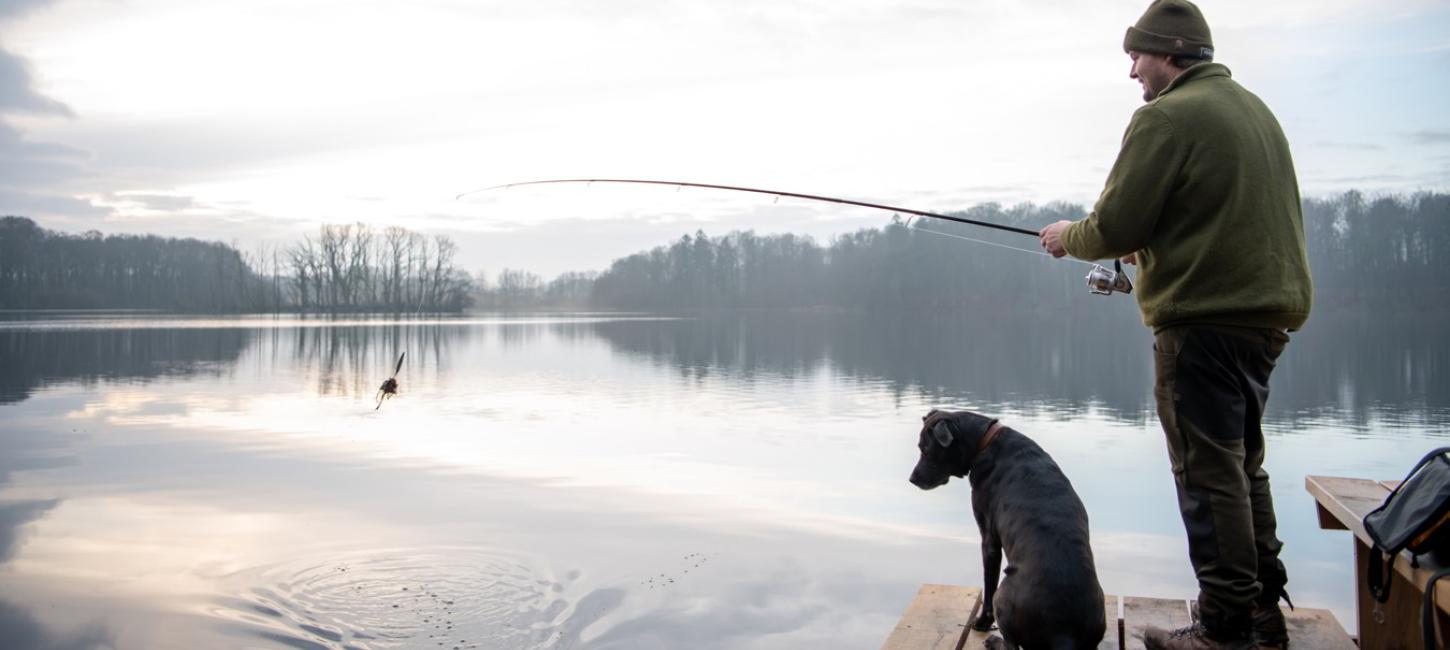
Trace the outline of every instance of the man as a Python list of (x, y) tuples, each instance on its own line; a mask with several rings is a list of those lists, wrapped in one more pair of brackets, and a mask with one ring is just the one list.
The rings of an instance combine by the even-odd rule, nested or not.
[(1307, 320), (1312, 299), (1297, 183), (1287, 142), (1275, 118), (1261, 100), (1231, 79), (1229, 69), (1214, 62), (1210, 30), (1199, 9), (1187, 0), (1156, 0), (1125, 37), (1124, 46), (1132, 61), (1130, 76), (1141, 84), (1146, 104), (1134, 113), (1103, 191), (1090, 216), (1077, 222), (1060, 221), (1041, 229), (1041, 243), (1048, 252), (1088, 260), (1119, 258), (1138, 265), (1137, 298), (1144, 321), (1155, 333), (1155, 399), (1167, 444), (1192, 565), (1200, 586), (1197, 625), (1174, 631), (1151, 629), (1144, 635), (1147, 648), (1208, 650), (1287, 646), (1288, 639), (1279, 603), (1286, 581), (1264, 460), (1265, 448), (1260, 422), (1268, 394), (1269, 375), (1291, 332)]

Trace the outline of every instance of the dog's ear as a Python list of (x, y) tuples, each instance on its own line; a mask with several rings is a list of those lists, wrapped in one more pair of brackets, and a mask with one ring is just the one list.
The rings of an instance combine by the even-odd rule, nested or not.
[(935, 415), (941, 412), (937, 409), (931, 409), (927, 414), (922, 417), (923, 422), (927, 422)]
[(952, 443), (954, 439), (953, 433), (945, 421), (938, 421), (931, 429), (933, 436), (937, 443), (944, 447), (949, 447)]

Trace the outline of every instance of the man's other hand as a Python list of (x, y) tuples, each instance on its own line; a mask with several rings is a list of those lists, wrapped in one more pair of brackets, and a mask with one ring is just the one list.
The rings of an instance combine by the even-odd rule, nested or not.
[(1039, 236), (1042, 247), (1055, 258), (1060, 258), (1067, 255), (1061, 241), (1061, 233), (1074, 222), (1063, 220), (1049, 225), (1040, 230)]
[(1124, 264), (1133, 265), (1137, 265), (1136, 251), (1120, 258), (1120, 261)]

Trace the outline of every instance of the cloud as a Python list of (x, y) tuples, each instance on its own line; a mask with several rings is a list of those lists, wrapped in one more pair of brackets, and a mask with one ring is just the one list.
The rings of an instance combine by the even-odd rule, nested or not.
[[(86, 152), (60, 144), (28, 141), (22, 132), (4, 119), (8, 116), (23, 115), (74, 118), (76, 114), (65, 104), (36, 91), (29, 63), (18, 55), (0, 47), (0, 214), (48, 214), (95, 215), (105, 212), (56, 189), (63, 182), (83, 176), (89, 156)], [(0, 0), (0, 21), (18, 17), (47, 4), (51, 0)]]
[(92, 228), (97, 224), (94, 219), (87, 220), (83, 223), (70, 221), (70, 217), (103, 217), (109, 215), (110, 211), (80, 199), (62, 195), (11, 191), (0, 188), (0, 216), (68, 215), (64, 217), (46, 219), (40, 226), (50, 229), (65, 229), (66, 224), (72, 226), (71, 230)]
[(1426, 129), (1404, 134), (1406, 138), (1413, 143), (1418, 144), (1439, 144), (1450, 143), (1450, 131)]
[(1359, 151), (1380, 151), (1386, 149), (1383, 145), (1353, 142), (1320, 141), (1315, 143), (1316, 146), (1327, 148), (1344, 149)]
[(19, 130), (0, 119), (0, 214), (15, 214), (28, 216), (42, 214), (50, 215), (101, 216), (107, 212), (73, 196), (48, 189), (75, 178), (81, 177), (85, 172), (84, 163), (90, 158), (85, 152), (63, 145), (28, 141)]
[(1368, 174), (1366, 175), (1344, 176), (1313, 179), (1318, 182), (1332, 184), (1344, 187), (1359, 187), (1366, 184), (1389, 183), (1402, 183), (1414, 180), (1409, 176), (1402, 174)]
[(48, 4), (52, 0), (0, 0), (0, 20), (18, 17), (23, 15), (43, 5)]
[(181, 195), (170, 195), (135, 193), (126, 193), (117, 197), (118, 200), (124, 201), (142, 209), (156, 211), (179, 211), (199, 207), (194, 197)]
[(0, 114), (29, 113), (47, 115), (73, 116), (73, 112), (63, 103), (43, 96), (34, 90), (28, 63), (19, 56), (0, 48)]
[(88, 157), (84, 152), (64, 145), (31, 142), (25, 139), (19, 130), (0, 119), (0, 188), (20, 189), (42, 185), (56, 180), (78, 176), (84, 171), (81, 165)]

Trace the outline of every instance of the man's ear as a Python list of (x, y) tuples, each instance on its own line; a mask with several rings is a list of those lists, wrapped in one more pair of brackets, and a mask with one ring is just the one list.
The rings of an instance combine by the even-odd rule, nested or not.
[(949, 447), (952, 443), (954, 439), (953, 434), (945, 421), (941, 421), (934, 426), (931, 431), (936, 442), (943, 447)]

